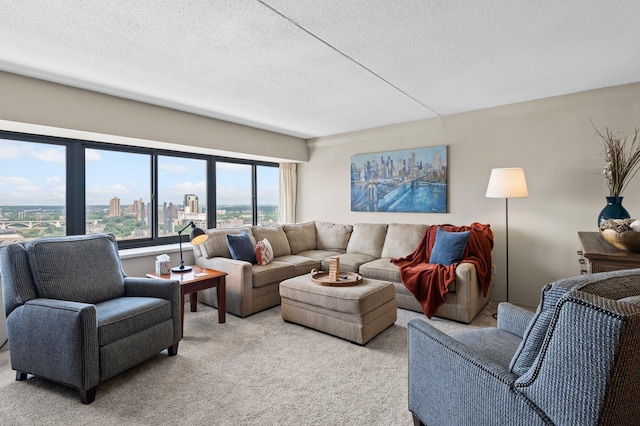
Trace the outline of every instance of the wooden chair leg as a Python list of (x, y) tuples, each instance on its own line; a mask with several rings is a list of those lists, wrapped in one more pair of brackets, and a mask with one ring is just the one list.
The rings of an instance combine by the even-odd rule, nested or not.
[(413, 418), (413, 422), (414, 426), (425, 426), (415, 414), (412, 414)]
[(169, 356), (173, 356), (177, 355), (179, 342), (167, 348), (168, 354)]
[(16, 371), (16, 380), (19, 381), (23, 381), (27, 379), (27, 373), (25, 373), (20, 371)]
[(95, 386), (91, 388), (86, 390), (79, 390), (80, 398), (83, 404), (89, 404), (93, 402), (94, 402), (96, 394), (97, 388), (97, 386)]

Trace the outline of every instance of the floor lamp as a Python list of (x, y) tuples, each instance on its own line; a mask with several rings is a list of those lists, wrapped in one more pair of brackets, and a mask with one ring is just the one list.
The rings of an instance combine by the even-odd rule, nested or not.
[(486, 193), (486, 197), (493, 198), (505, 198), (506, 235), (506, 301), (509, 301), (509, 263), (508, 250), (509, 246), (508, 237), (508, 198), (520, 198), (529, 196), (524, 171), (522, 168), (493, 168), (491, 173)]

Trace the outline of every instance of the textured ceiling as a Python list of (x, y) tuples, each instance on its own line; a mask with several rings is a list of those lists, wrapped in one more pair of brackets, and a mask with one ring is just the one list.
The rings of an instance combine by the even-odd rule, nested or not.
[(425, 0), (390, 1), (386, 0), (190, 0), (58, 0), (0, 0), (0, 70), (16, 73), (288, 134), (308, 138), (461, 112), (640, 81), (640, 3), (636, 0), (447, 1)]

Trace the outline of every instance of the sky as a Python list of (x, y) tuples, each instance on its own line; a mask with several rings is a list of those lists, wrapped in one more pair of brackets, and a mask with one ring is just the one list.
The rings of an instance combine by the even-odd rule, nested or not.
[[(66, 192), (65, 147), (61, 146), (0, 139), (0, 205), (64, 205)], [(111, 198), (119, 197), (122, 205), (127, 205), (141, 198), (146, 203), (150, 201), (150, 159), (149, 155), (125, 153), (105, 150), (86, 149), (86, 205), (108, 205)], [(167, 202), (182, 205), (185, 194), (197, 194), (201, 204), (206, 202), (206, 164), (205, 160), (160, 156), (159, 161), (159, 192), (158, 197), (160, 204)], [(251, 204), (251, 168), (247, 165), (217, 162), (217, 204)], [(258, 167), (259, 204), (278, 204), (278, 168)]]

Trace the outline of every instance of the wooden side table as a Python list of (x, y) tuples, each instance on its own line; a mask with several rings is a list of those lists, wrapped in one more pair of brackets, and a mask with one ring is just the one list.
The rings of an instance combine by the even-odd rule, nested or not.
[(583, 273), (592, 273), (612, 271), (624, 269), (640, 268), (640, 254), (626, 252), (615, 247), (606, 242), (602, 237), (599, 232), (578, 232), (578, 234), (582, 250), (577, 253), (585, 259), (580, 261), (587, 267), (582, 270)]
[(193, 265), (191, 271), (179, 273), (172, 272), (169, 274), (163, 274), (147, 273), (146, 276), (150, 278), (158, 278), (176, 280), (180, 282), (181, 327), (181, 335), (183, 335), (184, 327), (184, 301), (186, 293), (190, 295), (190, 302), (191, 312), (197, 312), (197, 292), (203, 290), (215, 287), (217, 292), (218, 308), (218, 315), (219, 323), (225, 323), (226, 319), (226, 272), (209, 269)]

